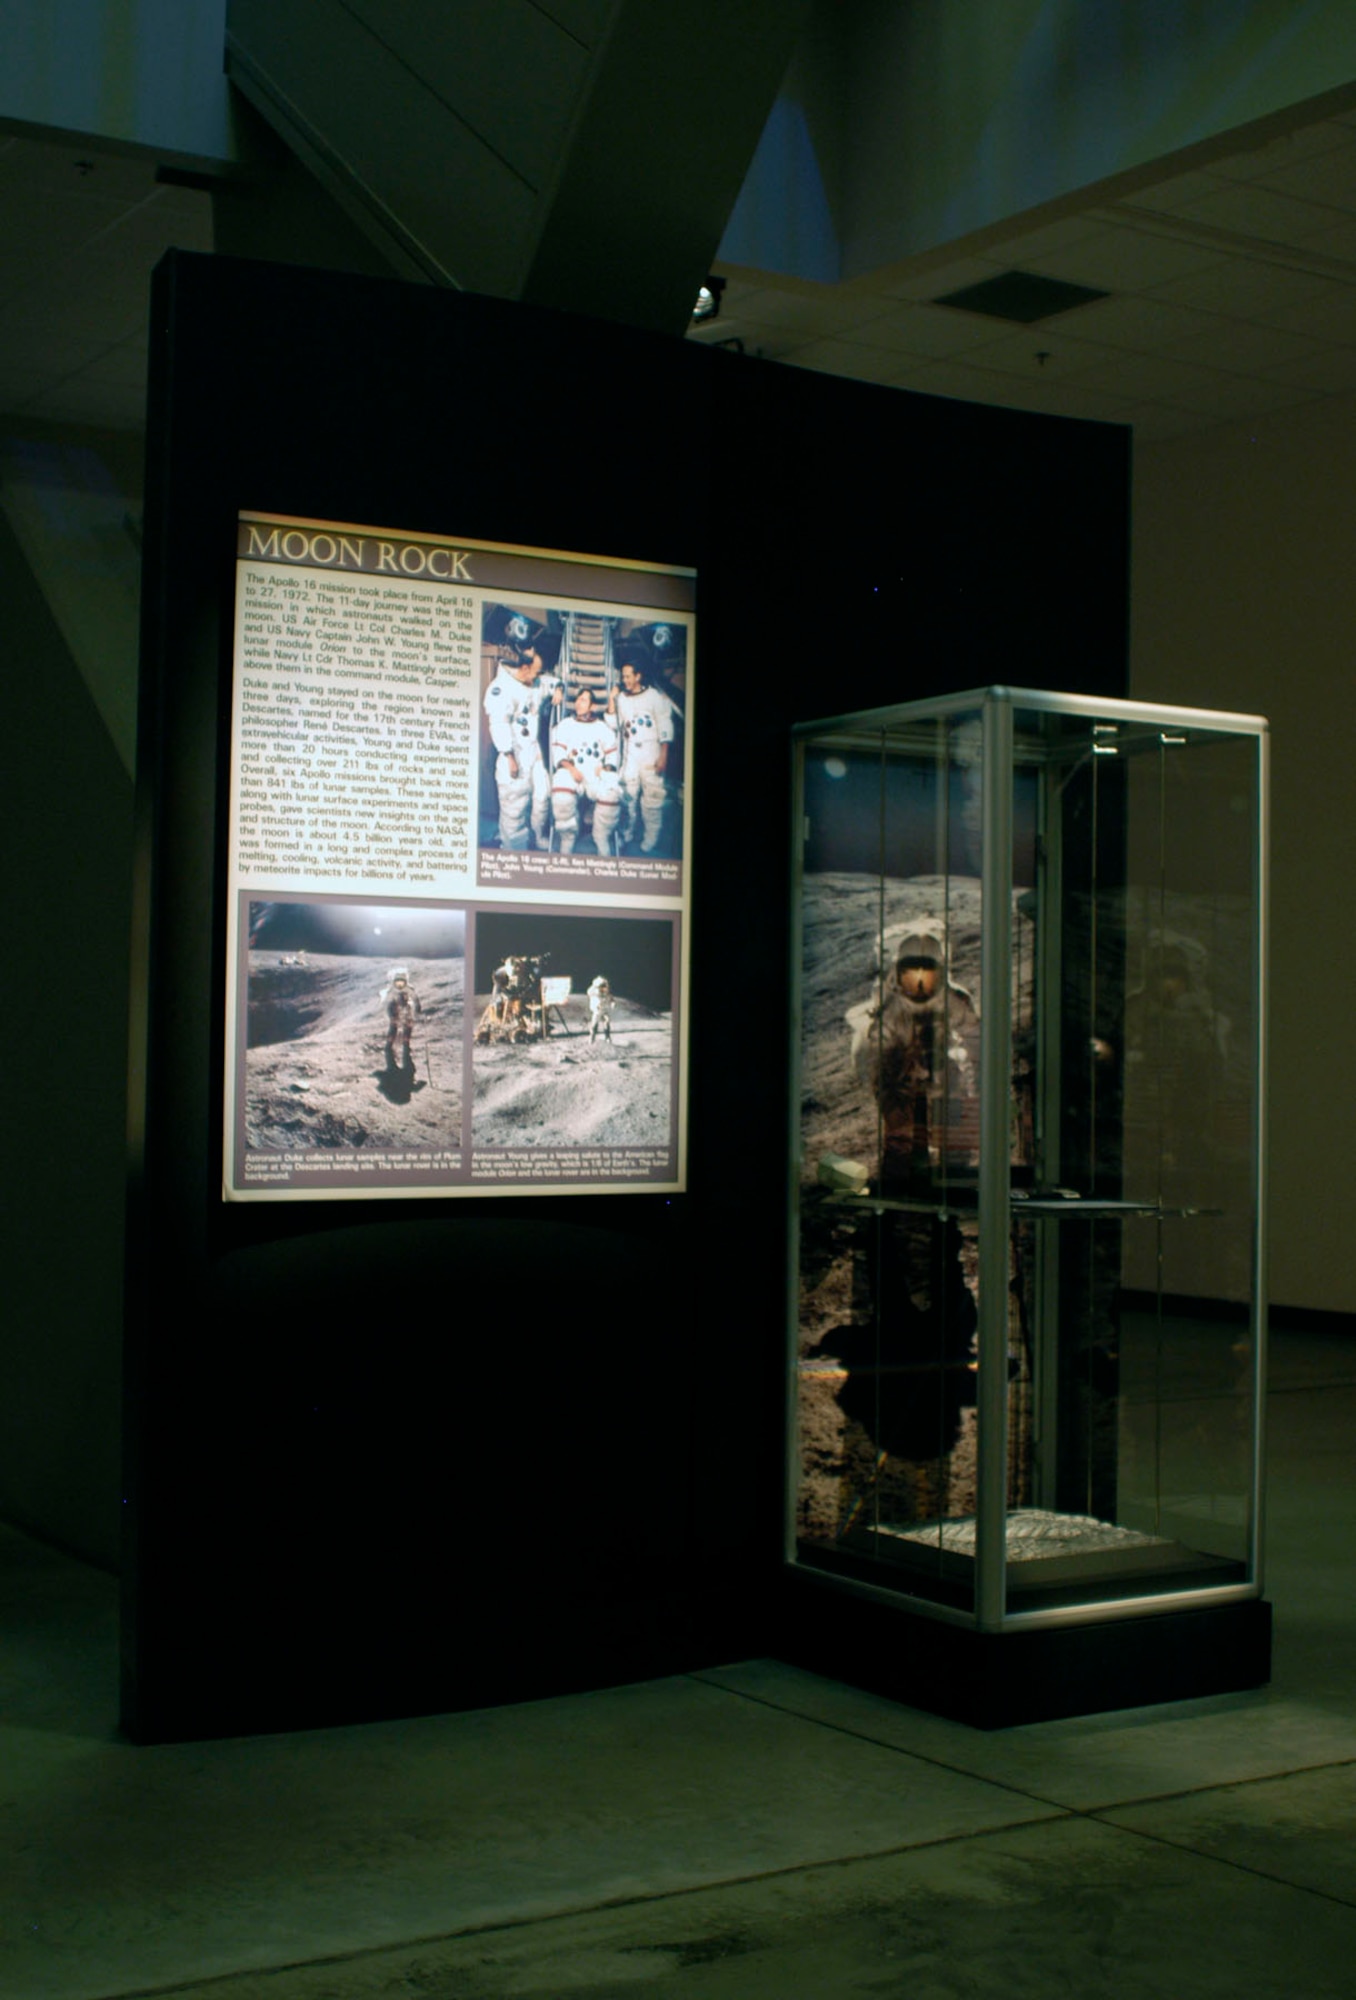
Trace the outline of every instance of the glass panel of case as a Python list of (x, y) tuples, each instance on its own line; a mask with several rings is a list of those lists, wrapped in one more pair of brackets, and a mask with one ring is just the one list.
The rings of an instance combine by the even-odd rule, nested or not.
[[(984, 788), (989, 701), (929, 717), (914, 707), (806, 733), (798, 750), (804, 842), (799, 900), (801, 1072), (794, 1532), (798, 1560), (964, 1613), (976, 1609), (980, 1457), (1006, 1503), (1003, 1604), (1011, 1614), (1247, 1581), (1254, 1529), (1257, 1332), (1255, 1321), (1259, 734), (1163, 725), (1150, 710), (1090, 716), (1087, 704), (1016, 695), (1011, 761), (996, 792)], [(980, 1118), (985, 1090), (1006, 1100), (1008, 1271), (997, 1258), (996, 1301), (980, 1299)], [(1000, 972), (984, 963), (985, 811), (998, 796), (1005, 814), (1011, 947)], [(1008, 1009), (1007, 1059), (998, 1078), (980, 1073), (981, 1018), (989, 1003)], [(1007, 1378), (979, 1435), (981, 1306), (987, 1354)]]
[(883, 1569), (890, 1583), (966, 1610), (973, 1605), (973, 1563), (954, 1560), (947, 1528), (974, 1518), (977, 1487), (976, 1207), (979, 1107), (981, 719), (978, 711), (921, 724), (903, 737), (857, 729), (808, 748), (803, 768), (806, 827), (802, 913), (802, 1148), (807, 1178), (801, 1195), (797, 1534), (803, 1559), (869, 1579)]

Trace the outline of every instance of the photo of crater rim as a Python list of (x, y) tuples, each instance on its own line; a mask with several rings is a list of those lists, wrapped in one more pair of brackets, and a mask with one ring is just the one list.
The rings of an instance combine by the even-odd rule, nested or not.
[[(677, 932), (669, 918), (542, 914), (525, 910), (478, 914), (475, 925), (472, 1072), (472, 1139), (476, 1155), (497, 1147), (673, 1147), (675, 1130), (673, 1005)], [(607, 984), (605, 1024), (589, 991), (599, 979)]]
[(251, 1152), (444, 1154), (461, 1146), (465, 913), (460, 910), (318, 902), (257, 902), (250, 903), (243, 1094), (246, 1149)]

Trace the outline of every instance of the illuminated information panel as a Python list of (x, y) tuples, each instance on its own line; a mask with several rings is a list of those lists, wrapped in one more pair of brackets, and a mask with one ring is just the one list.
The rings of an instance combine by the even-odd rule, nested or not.
[(372, 527), (245, 513), (238, 519), (229, 831), (224, 1192), (227, 1201), (682, 1190), (685, 1171), (687, 953), (695, 575), (692, 571)]

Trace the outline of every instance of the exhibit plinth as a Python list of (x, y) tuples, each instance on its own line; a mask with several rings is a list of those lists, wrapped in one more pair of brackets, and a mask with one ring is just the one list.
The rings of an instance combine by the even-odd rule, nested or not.
[(798, 1666), (977, 1728), (990, 1730), (1235, 1692), (1264, 1686), (1271, 1677), (1271, 1605), (1261, 1597), (1122, 1620), (1049, 1625), (991, 1633), (930, 1618), (802, 1572), (788, 1576), (778, 1609), (778, 1657)]

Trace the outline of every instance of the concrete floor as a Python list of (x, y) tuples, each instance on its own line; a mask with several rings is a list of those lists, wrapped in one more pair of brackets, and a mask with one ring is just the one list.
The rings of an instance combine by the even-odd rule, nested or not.
[(817, 2000), (898, 1994), (912, 2000), (1068, 1995), (1078, 2000), (1194, 2000), (1195, 1995), (1352, 2000), (1356, 1978), (1356, 1343), (1280, 1334), (1272, 1365), (1269, 1593), (1277, 1610), (1276, 1679), (1262, 1692), (983, 1735), (770, 1661), (521, 1707), (298, 1735), (134, 1749), (115, 1732), (115, 1596), (110, 1580), (0, 1530), (0, 1992), (9, 2000), (111, 2000), (164, 1992), (195, 2000), (648, 2000)]

